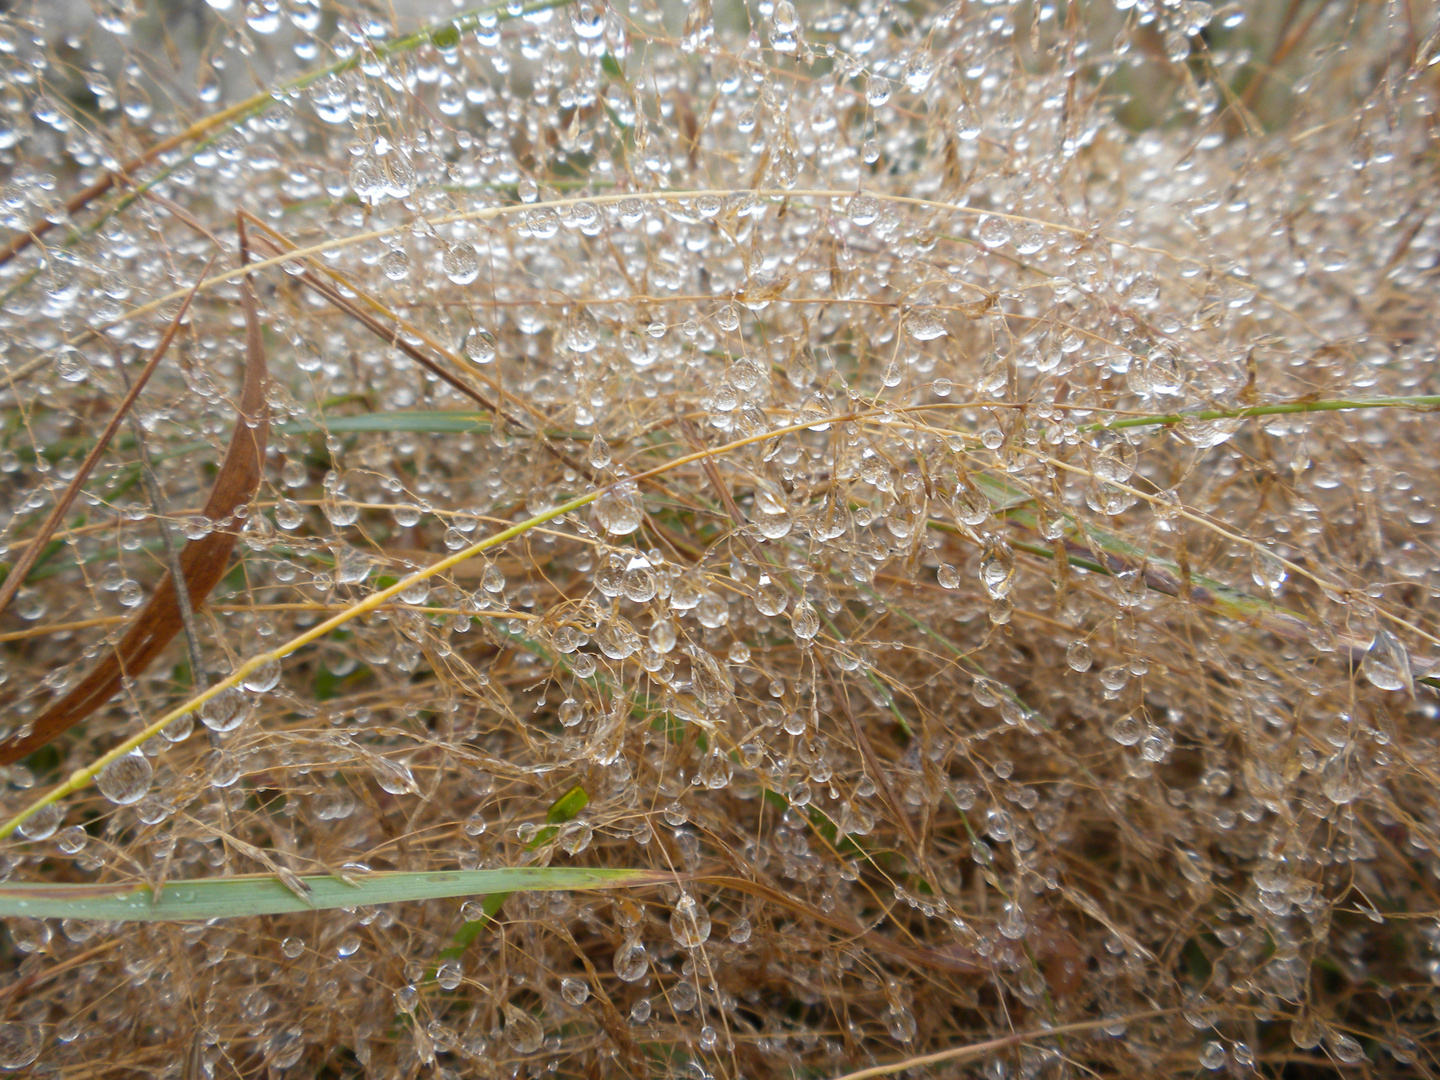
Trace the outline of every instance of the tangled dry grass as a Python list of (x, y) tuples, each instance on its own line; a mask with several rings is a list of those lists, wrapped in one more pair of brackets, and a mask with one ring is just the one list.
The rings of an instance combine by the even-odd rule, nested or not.
[[(1011, 1078), (1434, 1076), (1440, 953), (1435, 490), (1438, 12), (1426, 1), (1227, 6), (1192, 1), (690, 4), (510, 3), (415, 29), (385, 6), (276, 0), (146, 7), (104, 0), (80, 33), (53, 35), (43, 2), (1, 16), (0, 487), (6, 584), (0, 596), (3, 872), (8, 881), (146, 883), (264, 872), (302, 890), (298, 876), (556, 865), (661, 870), (665, 886), (615, 893), (529, 893), (173, 924), (9, 917), (0, 1067), (53, 1076), (975, 1076)], [(96, 782), (37, 808), (37, 798), (111, 753)]]

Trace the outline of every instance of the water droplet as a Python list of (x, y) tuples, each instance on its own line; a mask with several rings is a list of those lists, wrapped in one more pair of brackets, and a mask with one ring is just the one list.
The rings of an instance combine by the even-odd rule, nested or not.
[(1363, 794), (1367, 786), (1360, 760), (1352, 750), (1346, 749), (1328, 758), (1320, 770), (1321, 788), (1326, 797), (1339, 806), (1353, 802)]
[(917, 1026), (913, 1013), (908, 1009), (896, 1003), (889, 1006), (883, 1014), (882, 1019), (893, 1038), (902, 1043), (910, 1043), (916, 1038)]
[(1352, 1065), (1367, 1059), (1362, 1045), (1359, 1041), (1349, 1035), (1337, 1032), (1330, 1032), (1329, 1037), (1330, 1048), (1336, 1059), (1343, 1064)]
[(645, 976), (649, 966), (648, 956), (645, 947), (639, 938), (627, 938), (616, 951), (613, 962), (613, 969), (617, 977), (625, 982), (637, 982)]
[(474, 281), (479, 276), (479, 263), (478, 254), (474, 246), (467, 242), (461, 242), (447, 248), (442, 260), (442, 268), (449, 280), (459, 285), (465, 285)]
[(35, 1024), (11, 1022), (0, 1024), (0, 1069), (13, 1070), (24, 1068), (34, 1063), (39, 1056), (43, 1043), (41, 1029)]
[(925, 91), (933, 78), (936, 68), (936, 60), (929, 50), (923, 48), (912, 53), (905, 63), (902, 74), (902, 80), (911, 92), (920, 93)]
[(282, 674), (281, 662), (277, 659), (269, 659), (243, 678), (241, 686), (245, 689), (257, 693), (267, 692), (275, 688), (280, 681)]
[(597, 434), (591, 441), (588, 452), (588, 460), (591, 466), (596, 469), (603, 469), (608, 468), (612, 460), (612, 452), (609, 444), (602, 435)]
[(1383, 628), (1377, 630), (1361, 664), (1361, 670), (1369, 682), (1381, 690), (1392, 691), (1404, 690), (1413, 695), (1414, 687), (1411, 661), (1405, 647), (1391, 634)]
[(675, 941), (683, 948), (694, 948), (704, 943), (709, 938), (712, 924), (708, 911), (689, 893), (683, 893), (676, 902), (670, 918), (670, 929)]
[(1017, 568), (1014, 552), (1007, 543), (1001, 541), (988, 544), (979, 566), (979, 574), (982, 584), (991, 598), (996, 600), (1007, 597), (1013, 586)]
[(96, 781), (97, 788), (106, 799), (119, 805), (129, 805), (140, 801), (148, 792), (153, 776), (153, 769), (148, 760), (140, 753), (133, 752), (111, 762), (100, 771)]
[(983, 129), (983, 121), (978, 111), (969, 103), (965, 102), (957, 110), (954, 121), (956, 136), (963, 141), (973, 141), (979, 137)]
[(1085, 672), (1089, 670), (1094, 662), (1091, 650), (1088, 644), (1081, 639), (1071, 643), (1066, 652), (1066, 661), (1069, 667), (1077, 672)]
[(470, 329), (466, 335), (463, 344), (464, 355), (472, 362), (478, 364), (488, 364), (494, 361), (497, 352), (495, 336), (489, 331), (478, 326)]
[(201, 706), (200, 715), (201, 721), (208, 729), (222, 734), (233, 730), (239, 726), (249, 714), (249, 701), (239, 689), (232, 687), (220, 692)]
[(878, 108), (887, 103), (891, 96), (891, 88), (890, 81), (883, 77), (871, 76), (866, 80), (865, 95), (867, 103), (873, 108)]
[(582, 1006), (588, 999), (590, 992), (588, 984), (582, 979), (574, 977), (567, 977), (561, 981), (561, 995), (567, 1003), (575, 1007)]
[(1146, 732), (1146, 724), (1138, 717), (1132, 714), (1121, 717), (1112, 724), (1110, 733), (1113, 740), (1123, 746), (1132, 746), (1139, 742), (1144, 736)]
[(860, 227), (868, 226), (876, 220), (880, 211), (880, 202), (872, 196), (864, 194), (857, 194), (851, 198), (848, 207), (848, 215), (851, 222)]
[(410, 259), (403, 249), (392, 249), (381, 259), (380, 266), (383, 276), (392, 281), (400, 281), (408, 277), (410, 273)]
[(586, 353), (592, 351), (599, 341), (600, 327), (594, 315), (585, 306), (577, 306), (570, 314), (566, 323), (564, 338), (564, 345), (575, 353)]
[(987, 215), (981, 221), (978, 231), (978, 236), (982, 244), (989, 248), (998, 248), (1010, 241), (1012, 235), (1010, 222), (1000, 217)]
[(55, 834), (64, 817), (64, 810), (57, 803), (50, 803), (36, 811), (17, 827), (20, 834), (28, 839), (36, 841), (47, 839)]
[(1256, 584), (1273, 595), (1279, 592), (1287, 579), (1288, 570), (1277, 554), (1267, 548), (1257, 547), (1252, 554), (1252, 577)]
[(1222, 1068), (1226, 1063), (1227, 1055), (1224, 1045), (1218, 1041), (1212, 1040), (1205, 1043), (1199, 1055), (1199, 1062), (1206, 1069), (1214, 1070)]
[(419, 787), (411, 771), (407, 765), (389, 758), (375, 757), (368, 762), (378, 785), (388, 793), (398, 795), (419, 793)]
[(436, 971), (436, 981), (441, 988), (448, 991), (454, 990), (463, 982), (463, 973), (459, 964), (452, 960), (447, 960), (439, 965)]
[(507, 1002), (502, 1005), (504, 1020), (503, 1030), (505, 1039), (516, 1052), (522, 1054), (532, 1054), (540, 1049), (544, 1040), (544, 1032), (539, 1022), (528, 1013)]
[(592, 3), (588, 0), (582, 0), (570, 9), (570, 24), (579, 37), (586, 40), (597, 38), (603, 34), (605, 25), (605, 7), (601, 4)]
[(913, 340), (922, 342), (934, 340), (946, 335), (948, 331), (943, 321), (933, 309), (928, 307), (916, 307), (905, 317), (904, 328), (907, 335)]
[(70, 346), (63, 346), (56, 352), (55, 371), (65, 382), (82, 382), (90, 376), (91, 366), (87, 357), (80, 350)]
[(595, 515), (599, 523), (608, 533), (618, 536), (631, 534), (639, 528), (643, 519), (643, 511), (640, 500), (638, 487), (635, 483), (626, 481), (615, 485), (601, 494), (595, 501)]
[(802, 598), (795, 608), (791, 616), (791, 626), (795, 637), (801, 641), (808, 642), (816, 636), (819, 630), (820, 621), (815, 609), (808, 600)]

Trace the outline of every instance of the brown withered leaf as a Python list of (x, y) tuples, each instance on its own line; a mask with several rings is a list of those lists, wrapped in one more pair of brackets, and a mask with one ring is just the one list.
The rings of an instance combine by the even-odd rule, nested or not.
[[(36, 718), (19, 736), (0, 743), (0, 765), (12, 763), (39, 749), (104, 705), (120, 688), (124, 677), (139, 675), (157, 658), (183, 626), (174, 580), (167, 572), (151, 598), (110, 653), (93, 668), (83, 680)], [(246, 505), (258, 490), (268, 437), (268, 417), (265, 393), (267, 364), (254, 290), (248, 277), (240, 283), (246, 330), (245, 368), (234, 432), (203, 512), (213, 523), (231, 518), (237, 509)], [(192, 603), (198, 608), (224, 576), (238, 533), (233, 525), (189, 542), (179, 555), (179, 563)]]

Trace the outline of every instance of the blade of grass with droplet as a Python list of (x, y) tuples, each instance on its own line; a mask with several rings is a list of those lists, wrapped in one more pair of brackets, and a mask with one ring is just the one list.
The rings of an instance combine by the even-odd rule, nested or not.
[(44, 884), (7, 882), (0, 885), (0, 917), (91, 919), (109, 921), (177, 921), (248, 917), (443, 898), (531, 891), (553, 891), (637, 887), (675, 880), (667, 871), (565, 867), (520, 867), (507, 869), (431, 872), (377, 872), (356, 877), (353, 885), (327, 874), (301, 877), (308, 890), (308, 903), (270, 875), (252, 875), (174, 882), (163, 887), (158, 896), (147, 885)]
[[(403, 411), (384, 413), (369, 413), (346, 416), (327, 416), (312, 422), (292, 422), (276, 426), (276, 431), (285, 434), (412, 433), (437, 434), (485, 434), (494, 430), (491, 415), (465, 411)], [(547, 437), (562, 439), (581, 439), (589, 437), (582, 433), (568, 432), (550, 432)], [(526, 437), (529, 433), (522, 429), (511, 433), (516, 437)]]

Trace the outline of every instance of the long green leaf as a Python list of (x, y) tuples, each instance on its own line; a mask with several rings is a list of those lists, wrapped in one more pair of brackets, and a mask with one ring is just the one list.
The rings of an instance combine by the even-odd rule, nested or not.
[(254, 916), (498, 893), (637, 887), (675, 880), (665, 871), (560, 867), (522, 867), (509, 869), (431, 872), (379, 872), (360, 875), (353, 885), (327, 874), (301, 878), (309, 890), (308, 904), (274, 877), (261, 875), (234, 876), (170, 883), (157, 896), (149, 887), (81, 884), (0, 883), (0, 917), (72, 918), (117, 921), (175, 921)]

